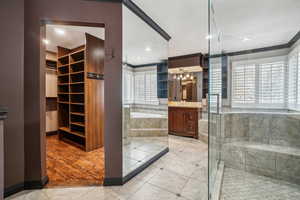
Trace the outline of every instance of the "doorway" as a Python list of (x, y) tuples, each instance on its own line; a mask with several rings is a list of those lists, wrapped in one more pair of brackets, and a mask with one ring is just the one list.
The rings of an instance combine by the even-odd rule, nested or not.
[(46, 122), (46, 167), (49, 180), (47, 187), (64, 186), (73, 186), (102, 185), (104, 177), (104, 72), (104, 59), (105, 55), (104, 51), (105, 33), (104, 26), (91, 27), (91, 26), (57, 23), (59, 24), (47, 24), (45, 27), (46, 38), (42, 38), (45, 48), (45, 74)]

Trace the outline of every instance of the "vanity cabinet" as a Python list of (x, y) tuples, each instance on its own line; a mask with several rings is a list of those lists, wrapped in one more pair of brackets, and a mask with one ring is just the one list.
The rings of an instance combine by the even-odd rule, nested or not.
[(198, 121), (200, 114), (201, 110), (200, 108), (196, 108), (176, 107), (170, 107), (168, 108), (169, 116), (169, 134), (170, 134), (189, 137), (198, 138)]

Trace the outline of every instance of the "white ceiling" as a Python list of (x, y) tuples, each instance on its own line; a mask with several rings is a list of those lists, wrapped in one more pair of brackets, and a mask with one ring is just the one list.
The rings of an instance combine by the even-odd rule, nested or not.
[[(59, 46), (71, 49), (82, 45), (85, 44), (85, 33), (88, 33), (104, 40), (105, 36), (105, 30), (104, 28), (94, 27), (80, 26), (58, 25), (46, 25), (46, 38), (49, 42), (50, 43), (46, 45), (46, 49), (50, 51), (57, 52), (57, 46)], [(57, 34), (56, 30), (63, 31), (64, 31), (64, 34)]]
[[(169, 56), (177, 56), (201, 52), (207, 54), (209, 40), (205, 39), (208, 34), (208, 0), (163, 0), (155, 4), (153, 0), (132, 0), (141, 8), (173, 38), (168, 43), (156, 32), (144, 22), (123, 5), (123, 61), (127, 62), (134, 65), (145, 64), (161, 61)], [(212, 33), (211, 48), (214, 52), (224, 50), (228, 52), (257, 48), (281, 44), (288, 42), (300, 29), (300, 0), (211, 0), (213, 3), (214, 11), (213, 22), (211, 28)], [(104, 28), (52, 25), (47, 25), (46, 37), (50, 42), (47, 46), (47, 50), (56, 51), (57, 46), (63, 46), (67, 48), (73, 48), (85, 43), (85, 32), (89, 33), (98, 37), (104, 39)], [(65, 35), (60, 35), (55, 32), (55, 28), (59, 28), (65, 30)], [(221, 43), (218, 43), (217, 36), (221, 32)], [(245, 37), (251, 40), (242, 41)], [(152, 51), (146, 51), (147, 48)]]
[(154, 63), (160, 62), (168, 58), (168, 42), (159, 34), (155, 31), (141, 19), (132, 12), (125, 6), (123, 4), (123, 61), (130, 64), (135, 65)]
[[(212, 31), (212, 46), (214, 50), (236, 51), (269, 46), (285, 43), (289, 41), (300, 29), (300, 0), (211, 0), (214, 6), (215, 13), (214, 18), (217, 26), (211, 27)], [(152, 0), (132, 0), (139, 6), (167, 32), (169, 33), (172, 38), (169, 45), (169, 56), (176, 56), (199, 52), (208, 53), (208, 41), (206, 37), (208, 34), (208, 0), (164, 0), (156, 3)], [(221, 43), (216, 43), (218, 32), (222, 32)], [(243, 41), (245, 37), (251, 40)]]

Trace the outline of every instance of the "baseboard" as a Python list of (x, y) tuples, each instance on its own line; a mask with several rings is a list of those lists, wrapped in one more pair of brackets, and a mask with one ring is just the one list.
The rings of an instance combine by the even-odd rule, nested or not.
[(24, 188), (25, 190), (32, 189), (41, 189), (47, 184), (49, 180), (48, 176), (44, 177), (42, 180), (36, 181), (26, 181), (24, 184)]
[(165, 149), (146, 162), (142, 165), (136, 169), (129, 173), (129, 174), (122, 178), (104, 178), (104, 182), (103, 185), (106, 186), (119, 186), (124, 184), (137, 175), (153, 163), (164, 155), (169, 152), (169, 148), (165, 148)]
[(23, 183), (16, 184), (4, 189), (4, 196), (5, 198), (12, 195), (22, 191), (24, 190), (24, 183), (22, 182)]
[(119, 178), (104, 178), (103, 186), (118, 186), (123, 185), (123, 178), (121, 177)]
[(59, 134), (58, 133), (58, 131), (48, 131), (50, 132), (46, 132), (46, 136), (51, 136)]
[(159, 153), (142, 165), (136, 169), (131, 172), (123, 178), (123, 184), (124, 184), (134, 177), (140, 173), (149, 166), (160, 158), (164, 155), (169, 152), (169, 148), (165, 148), (164, 150)]
[(4, 192), (4, 196), (5, 198), (12, 195), (22, 191), (24, 190), (37, 189), (41, 189), (47, 184), (49, 180), (48, 175), (41, 180), (37, 181), (28, 181), (17, 184), (14, 185), (7, 188), (5, 188)]

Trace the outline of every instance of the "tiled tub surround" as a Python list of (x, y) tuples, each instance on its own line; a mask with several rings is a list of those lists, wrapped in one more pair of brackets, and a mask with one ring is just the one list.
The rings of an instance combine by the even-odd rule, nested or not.
[(155, 110), (151, 113), (146, 110), (142, 110), (142, 108), (136, 108), (131, 106), (123, 107), (123, 175), (125, 176), (132, 172), (136, 169), (140, 167), (156, 156), (165, 151), (168, 147), (168, 139), (167, 114), (159, 110)]
[(262, 175), (274, 178), (288, 181), (300, 184), (300, 116), (298, 113), (278, 112), (277, 113), (267, 112), (254, 113), (248, 112), (236, 112), (232, 113), (221, 113), (221, 128), (218, 139), (214, 140), (216, 144), (216, 153), (221, 155), (221, 159), (225, 162), (225, 167), (229, 167), (241, 170), (255, 174)]

